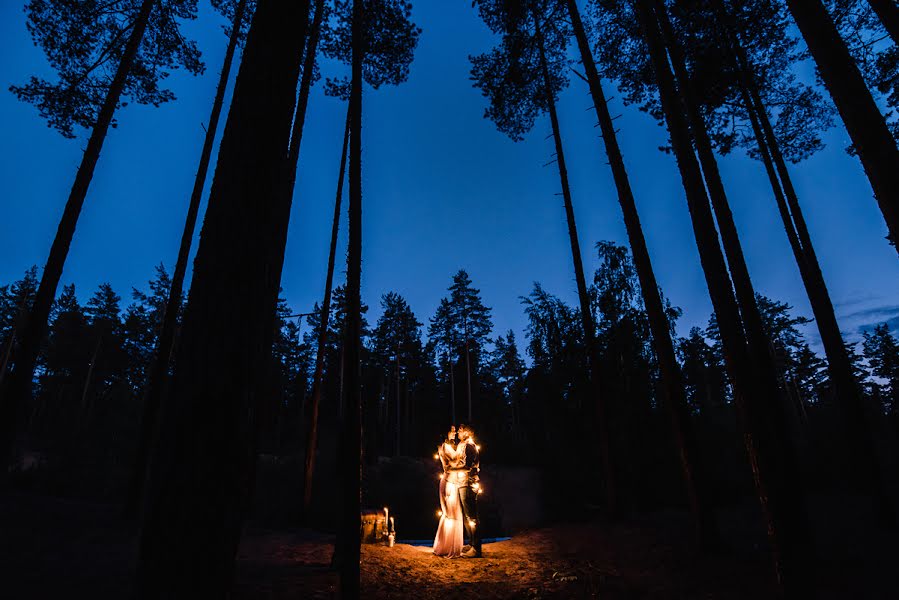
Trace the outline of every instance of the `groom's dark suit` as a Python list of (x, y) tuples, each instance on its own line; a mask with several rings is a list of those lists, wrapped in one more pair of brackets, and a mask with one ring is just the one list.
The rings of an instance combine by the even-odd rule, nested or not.
[(465, 447), (465, 468), (468, 474), (464, 484), (460, 486), (459, 492), (465, 528), (468, 532), (471, 546), (480, 556), (482, 548), (478, 515), (477, 491), (479, 484), (479, 453), (475, 444), (469, 440)]

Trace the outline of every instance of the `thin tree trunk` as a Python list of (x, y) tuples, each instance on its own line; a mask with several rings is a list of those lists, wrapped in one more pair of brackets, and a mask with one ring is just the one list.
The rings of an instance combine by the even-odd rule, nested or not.
[(471, 372), (470, 355), (470, 343), (468, 339), (466, 339), (465, 348), (466, 370), (466, 384), (468, 408), (468, 421), (470, 425), (473, 419), (472, 400)]
[(401, 447), (400, 443), (401, 435), (401, 391), (399, 349), (397, 349), (396, 366), (396, 418), (395, 447), (395, 456), (401, 456)]
[(755, 385), (757, 375), (749, 354), (738, 308), (719, 241), (699, 165), (693, 150), (689, 126), (684, 115), (652, 5), (652, 0), (637, 0), (636, 5), (638, 19), (649, 50), (672, 143), (683, 182), (701, 262), (720, 330), (726, 366), (734, 387), (734, 400), (737, 407), (746, 447), (758, 495), (767, 520), (777, 579), (791, 594), (795, 590), (801, 591), (801, 558), (792, 554), (793, 547), (783, 539), (793, 524), (781, 509), (784, 473), (778, 452), (771, 444), (775, 436), (769, 425), (769, 412), (764, 399), (765, 390)]
[(868, 0), (868, 2), (879, 18), (895, 44), (899, 45), (899, 6), (895, 0)]
[(0, 388), (1, 390), (5, 377), (16, 338), (16, 325), (14, 324), (11, 330), (8, 338), (4, 346), (2, 358), (0, 361)]
[(362, 436), (361, 423), (362, 400), (361, 387), (361, 296), (362, 238), (362, 149), (361, 145), (362, 109), (362, 78), (364, 10), (363, 0), (352, 0), (352, 57), (350, 103), (351, 125), (349, 172), (349, 213), (346, 297), (347, 307), (344, 345), (346, 361), (345, 378), (345, 390), (346, 406), (340, 450), (340, 470), (341, 508), (338, 529), (338, 561), (340, 596), (343, 600), (357, 600), (360, 596), (360, 562), (361, 554), (359, 529), (361, 501)]
[(899, 149), (857, 66), (821, 0), (785, 0), (817, 66), (822, 79), (835, 103), (861, 161), (887, 224), (892, 240), (897, 243), (896, 249), (899, 253)]
[(288, 176), (285, 193), (292, 195), (296, 179), (297, 168), (304, 127), (307, 106), (314, 74), (316, 56), (324, 10), (324, 0), (315, 0), (315, 10), (306, 46), (299, 95), (294, 115), (289, 151), (289, 159)]
[(311, 397), (311, 414), (307, 430), (307, 441), (304, 467), (303, 490), (303, 519), (308, 518), (309, 512), (311, 506), (318, 432), (318, 424), (322, 391), (325, 351), (330, 313), (337, 242), (345, 177), (350, 128), (350, 113), (348, 109), (342, 147), (332, 227), (324, 296), (320, 312), (320, 330), (317, 342), (316, 358)]
[[(84, 152), (48, 257), (34, 301), (22, 328), (14, 366), (5, 386), (0, 392), (0, 464), (5, 466), (13, 456), (19, 409), (30, 396), (33, 377), (42, 342), (47, 332), (49, 316), (81, 210), (87, 195), (94, 171), (119, 100), (145, 32), (156, 0), (142, 0), (129, 37)], [(0, 468), (0, 474), (6, 474), (6, 468)]]
[(600, 360), (596, 337), (596, 328), (593, 318), (585, 277), (573, 206), (563, 145), (542, 34), (536, 16), (534, 16), (542, 72), (556, 152), (556, 160), (561, 184), (578, 295), (582, 323), (587, 349), (589, 368), (589, 375), (597, 418), (598, 441), (605, 485), (605, 500), (610, 513), (615, 514), (618, 510), (618, 490), (609, 438), (607, 404), (607, 399), (603, 391), (600, 376)]
[(81, 402), (81, 427), (84, 427), (87, 421), (87, 417), (89, 410), (88, 403), (89, 391), (90, 385), (98, 356), (102, 345), (102, 338), (98, 339), (90, 360), (82, 389)]
[(345, 381), (345, 350), (343, 346), (343, 340), (346, 335), (346, 325), (345, 321), (341, 329), (341, 348), (339, 358), (339, 373), (338, 396), (339, 400), (338, 405), (338, 418), (342, 421), (345, 411), (345, 401), (344, 397)]
[(852, 450), (852, 472), (860, 488), (869, 492), (874, 499), (881, 517), (888, 523), (895, 523), (895, 515), (882, 476), (870, 429), (865, 417), (861, 391), (853, 373), (851, 364), (828, 291), (792, 181), (747, 57), (730, 14), (722, 2), (716, 7), (726, 21), (730, 45), (741, 84), (740, 89), (783, 223), (809, 299), (826, 354), (830, 374), (843, 415), (843, 421)]
[[(250, 29), (222, 141), (194, 268), (190, 295), (185, 311), (171, 388), (171, 401), (163, 403), (160, 423), (159, 458), (151, 469), (143, 518), (137, 570), (137, 597), (151, 599), (179, 597), (225, 597), (229, 594), (239, 540), (254, 481), (258, 419), (267, 386), (266, 376), (271, 357), (283, 250), (290, 207), (282, 191), (288, 168), (287, 153), (309, 3), (260, 0)], [(241, 315), (241, 327), (233, 327), (234, 315)]]
[(183, 293), (183, 286), (200, 206), (201, 202), (235, 52), (240, 35), (240, 28), (248, 0), (241, 0), (237, 6), (211, 112), (187, 213), (178, 254), (152, 364), (145, 391), (143, 411), (135, 461), (130, 477), (123, 514), (128, 518), (136, 518), (140, 509), (150, 454), (158, 424), (159, 407), (162, 402), (169, 375)]
[(669, 415), (688, 498), (697, 528), (697, 540), (703, 548), (710, 548), (716, 545), (719, 537), (714, 517), (714, 510), (707, 470), (704, 466), (686, 398), (680, 367), (677, 361), (668, 321), (655, 276), (623, 158), (598, 72), (575, 0), (567, 0), (568, 10), (592, 97), (619, 200), (649, 321), (653, 344), (659, 363), (663, 386), (665, 403)]
[(454, 370), (455, 366), (450, 360), (449, 365), (450, 391), (451, 401), (452, 424), (456, 423), (455, 391), (454, 380)]

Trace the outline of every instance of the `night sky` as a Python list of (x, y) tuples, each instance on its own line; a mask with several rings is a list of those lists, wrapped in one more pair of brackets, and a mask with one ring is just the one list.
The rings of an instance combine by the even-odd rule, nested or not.
[[(512, 143), (482, 117), (486, 101), (470, 83), (468, 55), (485, 51), (496, 42), (466, 0), (414, 2), (414, 19), (423, 31), (409, 81), (398, 88), (366, 89), (364, 100), (364, 169), (363, 298), (371, 307), (369, 321), (377, 319), (379, 296), (392, 289), (405, 296), (421, 321), (427, 323), (456, 270), (466, 268), (492, 310), (497, 334), (510, 328), (521, 334), (526, 323), (519, 299), (537, 281), (573, 305), (577, 299), (556, 165), (544, 166), (552, 152), (548, 118), (543, 118), (524, 142)], [(85, 300), (101, 282), (109, 281), (128, 304), (132, 285), (144, 289), (158, 262), (172, 269), (216, 82), (226, 43), (221, 18), (202, 1), (200, 18), (184, 29), (201, 47), (208, 70), (199, 78), (175, 72), (168, 83), (179, 99), (160, 108), (131, 105), (118, 113), (119, 128), (110, 131), (69, 255), (62, 283), (75, 283), (80, 297)], [(27, 34), (21, 0), (0, 2), (0, 102), (0, 178), (4, 182), (0, 226), (0, 285), (20, 278), (29, 265), (43, 266), (87, 136), (68, 141), (46, 126), (34, 107), (20, 102), (5, 88), (25, 82), (29, 74), (50, 74), (48, 65)], [(856, 340), (860, 327), (889, 320), (899, 328), (899, 260), (884, 239), (886, 228), (859, 163), (844, 152), (848, 137), (840, 126), (825, 137), (828, 148), (792, 171), (843, 331)], [(657, 276), (666, 295), (685, 311), (678, 328), (684, 335), (692, 325), (704, 326), (711, 311), (675, 161), (656, 149), (665, 143), (664, 130), (649, 117), (615, 99), (611, 105), (621, 131), (620, 138)], [(310, 98), (282, 286), (292, 308), (305, 313), (322, 295), (345, 106), (340, 100), (323, 96), (320, 84)], [(737, 154), (720, 161), (756, 290), (794, 305), (801, 314), (812, 315), (761, 164)], [(627, 244), (622, 218), (585, 85), (576, 78), (562, 96), (559, 108), (586, 268), (592, 272), (597, 262), (593, 246), (601, 239)], [(334, 64), (324, 63), (326, 76), (344, 72)], [(343, 281), (343, 251), (335, 281)], [(345, 222), (339, 246), (345, 249)]]

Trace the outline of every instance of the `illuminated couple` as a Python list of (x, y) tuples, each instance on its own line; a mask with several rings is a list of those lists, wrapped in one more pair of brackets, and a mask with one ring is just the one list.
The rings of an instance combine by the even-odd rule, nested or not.
[[(471, 428), (465, 425), (459, 425), (458, 429), (452, 425), (445, 441), (439, 446), (437, 454), (444, 470), (440, 476), (439, 493), (441, 510), (439, 524), (433, 547), (434, 554), (449, 558), (478, 558), (482, 555), (481, 538), (479, 529), (477, 496), (480, 492), (479, 469), (479, 448), (475, 442)], [(467, 530), (470, 544), (464, 546), (464, 534)]]

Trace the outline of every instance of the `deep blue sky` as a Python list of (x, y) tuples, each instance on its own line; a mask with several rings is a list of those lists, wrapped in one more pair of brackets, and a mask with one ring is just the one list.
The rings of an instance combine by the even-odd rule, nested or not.
[[(510, 328), (521, 334), (526, 323), (519, 300), (536, 281), (573, 304), (576, 299), (567, 234), (555, 165), (543, 168), (552, 152), (548, 120), (541, 120), (524, 143), (512, 143), (482, 118), (485, 102), (468, 80), (468, 55), (486, 50), (495, 42), (466, 0), (414, 2), (414, 19), (424, 29), (408, 83), (366, 94), (364, 129), (364, 299), (372, 308), (370, 320), (377, 318), (379, 295), (393, 289), (405, 296), (425, 324), (457, 269), (466, 268), (493, 312), (497, 332)], [(67, 262), (62, 283), (75, 283), (82, 299), (106, 280), (128, 301), (131, 286), (143, 287), (158, 262), (173, 266), (203, 134), (226, 42), (219, 17), (203, 1), (199, 20), (185, 27), (203, 51), (208, 72), (197, 79), (176, 72), (169, 81), (179, 100), (157, 109), (131, 105), (118, 114), (119, 125), (108, 137)], [(24, 25), (23, 1), (0, 2), (0, 178), (4, 183), (0, 229), (0, 284), (17, 279), (31, 264), (43, 265), (87, 137), (68, 141), (46, 126), (33, 107), (19, 102), (5, 88), (49, 69), (40, 51), (33, 46)], [(847, 134), (840, 127), (826, 135), (827, 149), (792, 171), (844, 331), (855, 335), (861, 326), (890, 319), (899, 325), (899, 260), (883, 238), (887, 231), (857, 160), (846, 155)], [(711, 309), (674, 160), (656, 149), (665, 142), (664, 132), (649, 117), (614, 100), (621, 140), (657, 275), (666, 295), (685, 312), (679, 330), (706, 323)], [(345, 106), (317, 88), (310, 101), (283, 279), (284, 292), (294, 309), (305, 312), (321, 297)], [(756, 289), (811, 314), (760, 164), (738, 155), (720, 161)], [(561, 98), (560, 113), (586, 267), (591, 271), (597, 263), (592, 247), (600, 239), (627, 244), (621, 215), (584, 86), (576, 79)]]

